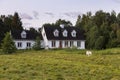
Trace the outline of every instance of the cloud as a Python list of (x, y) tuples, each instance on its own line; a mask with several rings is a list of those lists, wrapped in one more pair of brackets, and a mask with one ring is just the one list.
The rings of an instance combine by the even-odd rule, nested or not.
[(33, 11), (33, 15), (35, 19), (39, 19), (39, 13), (37, 11)]
[(22, 24), (26, 26), (31, 25), (31, 23), (24, 23)]
[(45, 12), (45, 14), (53, 18), (53, 17), (56, 15), (50, 12)]
[(116, 3), (120, 3), (120, 0), (112, 0)]
[(25, 29), (30, 27), (33, 26), (32, 24), (28, 22), (24, 22), (23, 25)]
[(21, 19), (25, 19), (32, 20), (33, 19), (31, 15), (30, 17), (30, 15), (26, 13), (21, 13), (23, 14), (20, 14)]
[(79, 16), (77, 15), (82, 15), (82, 13), (80, 12), (67, 12), (62, 14), (66, 16), (67, 17), (69, 17), (74, 18)]

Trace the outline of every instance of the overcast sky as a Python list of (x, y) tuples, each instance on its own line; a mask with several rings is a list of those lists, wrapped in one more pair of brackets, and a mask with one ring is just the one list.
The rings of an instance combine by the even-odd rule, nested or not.
[(7, 15), (10, 14), (14, 15), (14, 12), (18, 12), (22, 20), (23, 24), (26, 28), (31, 26), (37, 28), (37, 27), (41, 27), (44, 23), (53, 23), (57, 20), (61, 18), (62, 19), (68, 20), (72, 22), (73, 24), (74, 25), (77, 19), (77, 16), (87, 12), (90, 11), (93, 13), (94, 13), (99, 10), (102, 10), (108, 12), (112, 12), (110, 11), (115, 10), (117, 13), (120, 12), (120, 0), (0, 0), (0, 15), (3, 14)]

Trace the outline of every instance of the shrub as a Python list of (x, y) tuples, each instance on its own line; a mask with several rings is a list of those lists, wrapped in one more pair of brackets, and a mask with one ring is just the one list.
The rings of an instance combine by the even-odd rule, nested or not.
[(36, 39), (35, 43), (33, 47), (34, 50), (40, 50), (41, 48), (40, 44), (41, 46), (40, 38), (38, 37), (36, 37)]
[(2, 51), (5, 53), (12, 53), (16, 51), (16, 47), (9, 32), (7, 32), (4, 39), (3, 40), (2, 47)]

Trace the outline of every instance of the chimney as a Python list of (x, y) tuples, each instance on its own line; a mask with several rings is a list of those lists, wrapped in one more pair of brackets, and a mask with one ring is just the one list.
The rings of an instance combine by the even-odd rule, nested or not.
[(60, 27), (63, 28), (64, 28), (64, 24), (60, 24)]

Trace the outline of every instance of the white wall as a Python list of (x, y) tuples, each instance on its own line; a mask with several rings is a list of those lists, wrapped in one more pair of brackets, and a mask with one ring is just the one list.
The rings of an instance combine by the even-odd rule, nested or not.
[(44, 45), (45, 49), (48, 49), (49, 43), (48, 45), (48, 40), (46, 35), (44, 27), (42, 27), (41, 31), (44, 42)]
[[(27, 44), (28, 42), (31, 43), (31, 47), (29, 48), (32, 48), (35, 43), (35, 41), (33, 40), (14, 40), (15, 44), (17, 49), (27, 49)], [(45, 41), (41, 40), (41, 48), (45, 47), (44, 46), (44, 42)], [(21, 47), (18, 47), (18, 44), (19, 42), (23, 44), (22, 45)]]
[(41, 48), (45, 48), (45, 44), (44, 40), (41, 40)]
[[(70, 41), (68, 39), (68, 47), (65, 47), (65, 40), (63, 40), (62, 43), (62, 48), (70, 48), (71, 47), (71, 48), (74, 47), (76, 47), (78, 49), (85, 49), (85, 41), (83, 40), (81, 41), (80, 39), (81, 44), (80, 42), (80, 47), (77, 47), (77, 40), (75, 41), (73, 41), (73, 46), (72, 47), (70, 45)], [(55, 43), (56, 41), (55, 47), (52, 47), (52, 41), (55, 41), (53, 40), (48, 40), (49, 48), (52, 48), (50, 49), (55, 48), (60, 48), (60, 40), (56, 40)]]
[(83, 40), (81, 41), (81, 45), (80, 49), (85, 49), (85, 41)]
[[(15, 44), (17, 49), (27, 49), (27, 44), (28, 42), (31, 43), (31, 49), (32, 47), (33, 46), (35, 42), (32, 40), (14, 40)], [(22, 43), (21, 47), (19, 47), (17, 46), (19, 42)]]
[(50, 48), (59, 48), (59, 41), (57, 40), (54, 42), (56, 43), (55, 47), (52, 47), (52, 41), (50, 40), (48, 41), (49, 47)]

